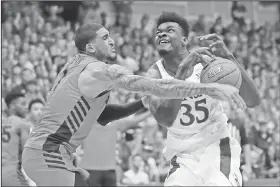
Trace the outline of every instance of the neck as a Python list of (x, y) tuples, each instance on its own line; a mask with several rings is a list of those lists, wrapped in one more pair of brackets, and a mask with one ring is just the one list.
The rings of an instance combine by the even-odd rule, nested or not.
[(139, 169), (140, 168), (134, 167), (133, 166), (133, 171), (136, 173), (138, 173)]
[(79, 51), (80, 54), (84, 54), (90, 56), (94, 58), (102, 61), (102, 59), (99, 59), (95, 54), (85, 51)]
[(172, 54), (164, 56), (163, 58), (162, 56), (163, 60), (163, 64), (164, 68), (165, 68), (171, 73), (174, 75), (176, 74), (178, 67), (183, 59), (189, 54), (189, 51), (186, 50), (182, 51), (182, 52), (175, 55)]

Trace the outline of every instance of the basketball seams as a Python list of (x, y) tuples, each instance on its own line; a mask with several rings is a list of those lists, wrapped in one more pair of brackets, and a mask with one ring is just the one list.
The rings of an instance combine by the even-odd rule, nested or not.
[[(231, 74), (235, 72), (236, 70), (237, 72), (237, 68), (235, 69), (231, 72), (229, 72), (223, 76), (219, 78), (216, 80), (214, 81), (216, 82), (226, 77), (226, 76)], [(238, 77), (238, 79), (237, 82), (239, 79)]]
[(203, 68), (200, 79), (201, 83), (210, 83), (214, 82), (222, 84), (228, 84), (234, 86), (238, 88), (240, 87), (241, 73), (239, 69), (234, 62), (227, 60), (224, 59), (224, 61), (214, 62)]

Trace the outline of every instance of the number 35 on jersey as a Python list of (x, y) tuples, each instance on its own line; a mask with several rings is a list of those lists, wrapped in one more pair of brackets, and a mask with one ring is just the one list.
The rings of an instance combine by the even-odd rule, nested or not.
[(180, 118), (180, 124), (183, 126), (190, 126), (194, 124), (198, 124), (203, 123), (208, 120), (209, 116), (209, 111), (207, 103), (207, 97), (206, 99), (205, 95), (197, 95), (197, 96), (186, 98), (182, 101), (180, 113), (181, 113)]

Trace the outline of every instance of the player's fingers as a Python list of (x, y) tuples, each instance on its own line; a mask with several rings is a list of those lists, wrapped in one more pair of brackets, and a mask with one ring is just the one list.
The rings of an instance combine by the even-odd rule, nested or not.
[(238, 92), (236, 92), (235, 95), (235, 97), (239, 100), (242, 110), (244, 110), (248, 107), (247, 106), (245, 102), (241, 96), (240, 96)]
[(203, 47), (196, 49), (197, 52), (201, 54), (204, 54), (209, 56), (213, 59), (214, 58), (211, 52), (210, 53), (210, 48), (208, 47)]
[(221, 37), (216, 34), (217, 33), (214, 33), (206, 35), (202, 36), (199, 36), (198, 39), (201, 40), (213, 40), (214, 41), (221, 40)]
[(243, 99), (241, 97), (234, 94), (233, 93), (232, 98), (234, 102), (238, 108), (239, 109), (244, 110), (245, 108), (242, 101)]
[(238, 112), (239, 108), (236, 103), (234, 99), (232, 98), (228, 99), (230, 100), (231, 105), (236, 112), (237, 110)]

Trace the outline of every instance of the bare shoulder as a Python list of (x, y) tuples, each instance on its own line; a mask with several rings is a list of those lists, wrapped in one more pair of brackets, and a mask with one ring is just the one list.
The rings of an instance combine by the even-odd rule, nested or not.
[(158, 67), (156, 63), (154, 63), (148, 70), (145, 75), (146, 76), (151, 78), (160, 79), (161, 77)]
[(105, 64), (107, 63), (101, 61), (97, 61), (97, 62), (90, 63), (85, 67), (85, 71), (98, 71), (98, 70), (106, 68), (108, 65), (109, 64)]

